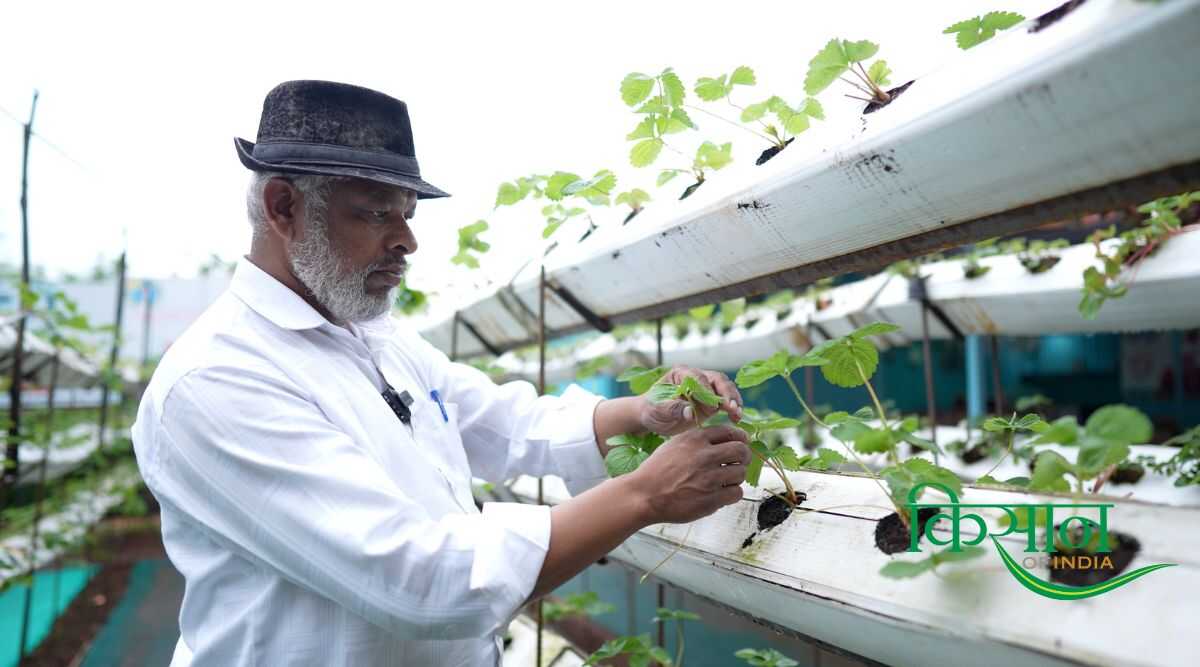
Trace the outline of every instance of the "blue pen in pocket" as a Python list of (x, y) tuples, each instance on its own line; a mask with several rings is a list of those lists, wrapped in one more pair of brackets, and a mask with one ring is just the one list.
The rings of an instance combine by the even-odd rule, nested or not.
[(448, 416), (443, 402), (437, 389), (430, 391), (430, 398), (436, 402), (443, 418), (443, 421), (448, 423)]

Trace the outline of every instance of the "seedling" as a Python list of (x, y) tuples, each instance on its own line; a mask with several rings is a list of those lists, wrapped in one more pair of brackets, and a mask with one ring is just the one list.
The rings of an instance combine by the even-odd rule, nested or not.
[(1002, 456), (982, 478), (991, 479), (990, 475), (1012, 454), (1014, 438), (1017, 433), (1035, 431), (1045, 424), (1037, 414), (1027, 414), (1019, 418), (1014, 414), (1008, 419), (997, 417), (988, 418), (982, 425), (983, 430), (990, 433), (1003, 434), (1006, 438), (1006, 447)]
[(592, 359), (583, 364), (576, 372), (576, 380), (581, 381), (594, 376), (604, 369), (612, 365), (613, 361), (612, 357), (607, 355), (603, 355)]
[[(876, 60), (866, 69), (862, 63), (871, 58), (878, 52), (880, 46), (867, 40), (853, 41), (834, 38), (810, 60), (805, 82), (805, 90), (808, 95), (816, 95), (823, 91), (835, 80), (840, 79), (867, 97), (847, 94), (845, 96), (869, 103), (864, 113), (869, 113), (889, 103), (902, 89), (884, 90), (890, 83), (891, 70), (884, 60)], [(843, 76), (847, 72), (853, 74), (859, 81), (849, 80)]]
[(735, 652), (735, 657), (739, 658), (752, 667), (798, 667), (799, 663), (774, 649), (760, 649), (744, 648)]
[(479, 259), (470, 253), (475, 252), (481, 254), (486, 253), (490, 248), (490, 244), (480, 239), (479, 235), (488, 229), (489, 225), (485, 220), (479, 220), (474, 223), (463, 227), (458, 230), (458, 253), (452, 257), (451, 262), (472, 269), (477, 269), (480, 265)]
[[(1101, 267), (1089, 266), (1083, 273), (1083, 294), (1078, 309), (1085, 319), (1095, 319), (1102, 305), (1109, 299), (1124, 297), (1135, 278), (1137, 270), (1141, 263), (1159, 249), (1169, 239), (1185, 231), (1180, 215), (1192, 204), (1200, 201), (1200, 191), (1155, 200), (1139, 206), (1138, 211), (1148, 216), (1139, 226), (1117, 235), (1115, 227), (1095, 232), (1090, 239), (1095, 247), (1095, 255)], [(1120, 240), (1114, 246), (1104, 243), (1113, 238)]]
[(983, 15), (955, 23), (944, 30), (942, 34), (955, 34), (957, 46), (961, 49), (966, 50), (991, 39), (999, 31), (1006, 30), (1026, 20), (1024, 16), (1015, 12), (993, 11)]
[(798, 471), (801, 467), (800, 460), (795, 451), (774, 438), (770, 438), (766, 436), (773, 431), (796, 428), (801, 423), (797, 420), (746, 409), (738, 426), (750, 435), (750, 447), (753, 457), (746, 469), (746, 482), (755, 487), (759, 487), (761, 472), (764, 464), (772, 469), (783, 483), (786, 490), (784, 495), (779, 497), (793, 510), (798, 504), (797, 496), (785, 471)]
[[(500, 184), (494, 206), (498, 207), (514, 205), (528, 198), (549, 200), (549, 204), (542, 207), (541, 212), (545, 220), (542, 237), (547, 240), (565, 223), (587, 213), (587, 209), (573, 204), (585, 202), (592, 207), (608, 207), (611, 202), (611, 195), (617, 184), (616, 176), (609, 170), (603, 169), (598, 171), (590, 178), (584, 178), (572, 172), (557, 171), (550, 175), (534, 174)], [(589, 227), (580, 240), (587, 238), (597, 226), (588, 214)]]
[[(771, 144), (759, 157), (755, 164), (762, 165), (789, 145), (794, 137), (808, 129), (811, 119), (824, 120), (824, 110), (815, 98), (810, 97), (795, 107), (790, 106), (782, 97), (773, 96), (761, 102), (742, 106), (732, 101), (732, 94), (737, 86), (753, 86), (756, 82), (754, 71), (742, 65), (729, 74), (722, 74), (716, 77), (700, 77), (693, 88), (699, 98), (708, 102), (725, 101), (730, 107), (739, 112), (740, 124), (699, 107), (689, 107), (738, 127)], [(769, 114), (773, 114), (776, 122), (772, 123), (763, 119)], [(753, 129), (749, 124), (756, 124), (761, 130)]]
[(1073, 416), (1063, 417), (1051, 423), (1043, 423), (1035, 428), (1039, 435), (1034, 444), (1051, 443), (1079, 447), (1076, 461), (1072, 463), (1055, 451), (1042, 451), (1036, 456), (1028, 489), (1035, 491), (1071, 491), (1071, 485), (1065, 477), (1069, 475), (1075, 479), (1075, 491), (1080, 494), (1084, 493), (1084, 481), (1100, 478), (1093, 487), (1092, 492), (1098, 493), (1107, 477), (1118, 464), (1126, 460), (1130, 452), (1130, 444), (1148, 442), (1152, 436), (1153, 430), (1150, 420), (1136, 408), (1118, 404), (1103, 407), (1093, 413), (1082, 429)]
[[(626, 136), (627, 140), (636, 142), (630, 150), (630, 163), (637, 168), (653, 165), (664, 149), (686, 158), (684, 153), (666, 142), (666, 137), (696, 128), (685, 108), (686, 91), (682, 82), (670, 67), (653, 76), (637, 72), (631, 73), (624, 78), (621, 85), (621, 97), (627, 106), (636, 107), (635, 113), (642, 117), (637, 126)], [(697, 180), (679, 197), (684, 200), (703, 184), (708, 170), (718, 170), (732, 162), (732, 143), (718, 145), (706, 140), (699, 146), (689, 168), (668, 168), (660, 172), (657, 183), (660, 187), (681, 173), (691, 173)]]
[(619, 205), (624, 204), (630, 207), (630, 211), (625, 218), (622, 224), (627, 224), (644, 209), (644, 205), (651, 200), (651, 196), (643, 190), (635, 187), (634, 189), (618, 194), (615, 200), (615, 204)]
[(590, 591), (586, 592), (569, 594), (563, 600), (547, 600), (542, 603), (542, 619), (549, 624), (570, 616), (595, 616), (610, 613), (615, 610), (614, 605), (601, 601), (597, 593)]

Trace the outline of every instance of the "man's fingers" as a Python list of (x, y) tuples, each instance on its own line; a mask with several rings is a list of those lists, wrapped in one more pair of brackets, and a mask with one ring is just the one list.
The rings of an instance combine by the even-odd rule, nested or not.
[(745, 481), (746, 466), (742, 465), (728, 465), (718, 468), (717, 473), (718, 482), (722, 486), (739, 485)]
[(749, 436), (745, 431), (728, 424), (722, 424), (705, 428), (701, 430), (701, 434), (704, 439), (711, 443), (721, 443), (733, 441), (738, 441), (744, 443), (749, 443)]
[(735, 504), (743, 499), (742, 488), (738, 485), (723, 487), (718, 493), (717, 496), (722, 504), (722, 506)]
[(727, 412), (732, 420), (740, 420), (743, 399), (735, 383), (730, 380), (728, 376), (723, 373), (715, 371), (705, 371), (706, 378), (716, 394), (722, 398), (722, 403), (719, 407)]
[(751, 454), (749, 447), (741, 441), (730, 441), (711, 445), (704, 454), (704, 461), (709, 464), (737, 464), (744, 466), (750, 462)]

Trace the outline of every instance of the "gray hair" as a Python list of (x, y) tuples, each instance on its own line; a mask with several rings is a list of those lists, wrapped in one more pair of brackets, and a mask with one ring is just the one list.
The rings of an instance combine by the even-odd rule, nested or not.
[(247, 193), (247, 214), (253, 230), (253, 237), (255, 242), (266, 235), (268, 218), (264, 199), (266, 185), (272, 178), (281, 178), (291, 182), (303, 196), (303, 206), (306, 219), (323, 218), (327, 208), (329, 195), (335, 183), (345, 179), (341, 177), (318, 175), (302, 175), (268, 171), (254, 172)]

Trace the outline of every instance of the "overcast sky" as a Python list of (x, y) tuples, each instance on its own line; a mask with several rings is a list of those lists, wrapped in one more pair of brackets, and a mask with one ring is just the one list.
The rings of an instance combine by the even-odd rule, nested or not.
[[(420, 242), (411, 281), (419, 288), (463, 287), (512, 272), (540, 242), (541, 219), (536, 207), (491, 211), (498, 183), (531, 172), (615, 170), (622, 189), (642, 186), (664, 202), (678, 193), (653, 189), (655, 170), (630, 168), (624, 135), (637, 123), (617, 94), (620, 80), (630, 71), (655, 72), (672, 65), (688, 84), (744, 64), (756, 69), (759, 85), (740, 99), (752, 103), (775, 93), (799, 103), (807, 62), (832, 37), (875, 40), (900, 81), (914, 78), (961, 54), (942, 29), (953, 22), (992, 10), (1014, 10), (1031, 17), (1058, 4), (1053, 0), (861, 0), (849, 2), (455, 2), (408, 3), (210, 2), (203, 3), (57, 2), (41, 0), (7, 5), (0, 39), (0, 262), (19, 261), (19, 188), (21, 127), (4, 113), (26, 117), (33, 88), (42, 92), (34, 128), (47, 141), (35, 140), (31, 156), (31, 255), (52, 274), (89, 271), (99, 257), (115, 258), (127, 233), (130, 268), (135, 277), (190, 275), (213, 253), (234, 260), (249, 248), (244, 196), (248, 175), (233, 153), (233, 136), (254, 139), (263, 97), (277, 82), (299, 78), (332, 79), (372, 87), (409, 102), (423, 176), (455, 197), (421, 204), (414, 226)], [(484, 217), (493, 227), (485, 237), (497, 247), (475, 274), (449, 264), (459, 227)], [(735, 169), (747, 166), (766, 145), (721, 123), (693, 114), (707, 138), (735, 141)], [(835, 83), (820, 99), (835, 104), (842, 92)], [(614, 212), (597, 223), (618, 225), (623, 214)]]

